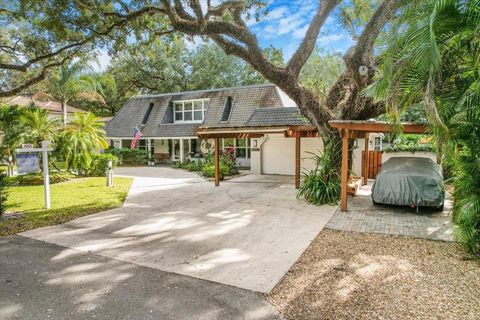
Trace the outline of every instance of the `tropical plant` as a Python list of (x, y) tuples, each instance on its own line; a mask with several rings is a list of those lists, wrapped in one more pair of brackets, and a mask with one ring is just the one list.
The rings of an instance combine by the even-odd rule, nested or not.
[(65, 158), (68, 169), (74, 169), (83, 174), (87, 172), (91, 165), (94, 157), (100, 150), (108, 147), (108, 144), (105, 139), (105, 132), (103, 128), (104, 124), (98, 117), (91, 113), (76, 113), (74, 118), (68, 125), (62, 133), (57, 141), (58, 148)]
[(106, 153), (114, 155), (119, 159), (119, 163), (123, 165), (146, 165), (148, 158), (148, 151), (140, 149), (118, 148), (110, 148), (104, 152)]
[(59, 127), (59, 123), (58, 119), (51, 118), (46, 110), (33, 107), (26, 109), (24, 113), (21, 117), (21, 121), (25, 130), (25, 140), (40, 145), (42, 141), (54, 141), (55, 136), (58, 132)]
[(116, 167), (117, 166), (119, 161), (118, 157), (112, 154), (106, 153), (102, 153), (104, 154), (100, 154), (94, 155), (92, 163), (88, 171), (88, 175), (91, 176), (105, 176), (106, 173), (109, 168), (109, 162), (111, 161), (112, 165), (112, 169)]
[(63, 125), (67, 126), (67, 105), (69, 101), (77, 97), (81, 97), (84, 99), (91, 101), (99, 101), (104, 102), (102, 95), (99, 92), (100, 88), (95, 78), (85, 74), (85, 72), (89, 70), (89, 66), (84, 61), (80, 60), (68, 65), (63, 65), (59, 70), (51, 75), (48, 80), (47, 92), (40, 92), (34, 95), (35, 98), (40, 99), (52, 99), (60, 103), (63, 115)]
[(480, 102), (480, 0), (436, 0), (422, 1), (418, 0), (411, 3), (393, 23), (385, 40), (384, 50), (381, 54), (382, 62), (374, 84), (365, 92), (384, 101), (394, 118), (398, 119), (399, 111), (413, 104), (419, 103), (425, 108), (432, 131), (436, 137), (438, 154), (448, 158), (454, 167), (455, 183), (453, 218), (458, 227), (456, 237), (472, 252), (479, 253), (480, 249), (480, 157), (479, 143), (480, 121), (479, 108)]
[(8, 105), (0, 104), (0, 132), (3, 136), (1, 140), (0, 149), (1, 153), (0, 160), (8, 159), (9, 156), (13, 156), (14, 150), (16, 148), (24, 141), (25, 137), (25, 132), (23, 124), (21, 118), (24, 113), (26, 109), (16, 106), (12, 105)]
[(325, 144), (323, 152), (317, 154), (311, 153), (313, 159), (315, 163), (315, 168), (307, 172), (304, 172), (300, 187), (297, 194), (297, 198), (302, 198), (316, 205), (331, 204), (336, 204), (340, 198), (341, 187), (340, 186), (341, 178), (338, 169), (338, 162), (341, 160), (337, 151), (339, 147), (337, 141), (332, 140)]

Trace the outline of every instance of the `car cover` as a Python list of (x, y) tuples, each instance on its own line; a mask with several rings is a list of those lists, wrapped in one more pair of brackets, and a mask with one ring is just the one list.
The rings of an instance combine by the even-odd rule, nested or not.
[(381, 171), (377, 175), (372, 190), (372, 198), (375, 203), (410, 206), (430, 206), (439, 207), (443, 205), (445, 193), (444, 190), (442, 168), (430, 159), (426, 158), (404, 157), (396, 157), (390, 159), (383, 163)]

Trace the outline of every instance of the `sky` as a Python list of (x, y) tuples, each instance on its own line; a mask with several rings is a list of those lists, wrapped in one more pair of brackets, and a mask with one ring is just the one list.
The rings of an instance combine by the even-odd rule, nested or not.
[[(258, 22), (253, 19), (247, 21), (250, 30), (255, 33), (260, 44), (263, 47), (273, 46), (282, 49), (286, 60), (288, 60), (295, 51), (303, 38), (311, 20), (316, 12), (319, 1), (309, 0), (270, 0), (267, 7), (269, 12), (267, 16), (262, 17)], [(354, 44), (349, 33), (342, 28), (339, 21), (338, 10), (331, 14), (322, 28), (316, 46), (326, 52), (338, 52), (343, 53)], [(98, 49), (98, 57), (99, 66), (92, 66), (99, 71), (105, 70), (109, 65), (111, 58), (105, 50)], [(191, 47), (197, 45), (201, 42), (197, 40), (187, 46)]]

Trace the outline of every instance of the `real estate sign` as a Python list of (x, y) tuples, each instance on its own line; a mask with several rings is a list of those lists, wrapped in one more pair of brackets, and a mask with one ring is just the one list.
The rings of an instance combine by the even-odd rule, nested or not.
[(40, 167), (39, 154), (37, 153), (18, 153), (16, 156), (17, 173), (20, 174), (25, 174), (38, 172), (40, 171)]

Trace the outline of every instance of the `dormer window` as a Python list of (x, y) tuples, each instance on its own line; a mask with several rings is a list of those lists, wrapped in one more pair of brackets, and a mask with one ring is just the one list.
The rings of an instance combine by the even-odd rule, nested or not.
[(174, 108), (174, 123), (193, 123), (202, 122), (204, 119), (209, 99), (198, 99), (194, 100), (175, 101), (173, 104)]
[(222, 116), (221, 121), (228, 121), (230, 117), (231, 112), (233, 104), (233, 100), (231, 96), (229, 96), (226, 101), (225, 103), (224, 110)]

